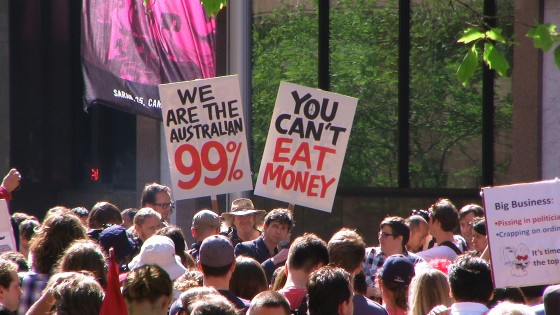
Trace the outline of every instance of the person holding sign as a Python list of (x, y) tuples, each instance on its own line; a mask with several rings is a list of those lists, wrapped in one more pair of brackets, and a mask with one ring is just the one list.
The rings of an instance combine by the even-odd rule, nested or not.
[(10, 202), (12, 195), (11, 197), (11, 192), (17, 188), (20, 184), (21, 179), (21, 175), (16, 168), (12, 168), (4, 178), (0, 186), (0, 199), (5, 199)]
[(260, 229), (263, 225), (266, 211), (262, 210), (256, 210), (251, 200), (246, 198), (240, 198), (234, 200), (231, 205), (231, 211), (222, 214), (225, 224), (228, 228), (227, 235), (234, 247), (240, 243), (254, 240), (260, 237), (262, 233), (261, 233)]
[(287, 209), (275, 209), (266, 214), (263, 231), (263, 235), (255, 240), (241, 243), (235, 247), (235, 256), (245, 255), (253, 258), (259, 262), (265, 271), (269, 282), (271, 281), (274, 270), (285, 262), (287, 258), (289, 246), (285, 246), (289, 236), (290, 232), (294, 226), (292, 213)]

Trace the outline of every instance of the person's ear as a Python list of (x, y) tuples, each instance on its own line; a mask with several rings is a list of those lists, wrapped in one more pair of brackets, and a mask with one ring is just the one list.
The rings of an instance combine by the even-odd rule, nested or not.
[(338, 310), (338, 314), (343, 315), (347, 314), (351, 314), (350, 310), (348, 309), (351, 307), (350, 303), (350, 299), (354, 298), (351, 295), (350, 298), (348, 300), (344, 301), (340, 304), (339, 305)]
[(196, 228), (191, 227), (191, 233), (194, 238), (198, 239), (197, 233), (195, 229)]

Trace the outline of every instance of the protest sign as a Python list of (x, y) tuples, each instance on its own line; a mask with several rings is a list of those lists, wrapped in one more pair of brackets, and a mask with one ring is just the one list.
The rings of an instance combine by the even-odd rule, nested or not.
[(560, 181), (556, 180), (496, 187), (483, 188), (487, 231), (493, 271), (494, 283), (497, 288), (528, 286), (556, 283), (560, 282)]
[(170, 167), (174, 197), (179, 200), (248, 190), (252, 190), (252, 183), (247, 145), (246, 130), (240, 93), (238, 76), (228, 76), (209, 79), (172, 83), (159, 86), (167, 150)]
[(10, 216), (7, 203), (5, 199), (0, 199), (0, 252), (13, 251), (17, 251), (16, 244), (12, 228), (11, 221), (11, 216)]
[(335, 195), (357, 104), (357, 99), (342, 95), (285, 82), (280, 85), (256, 184), (255, 194), (328, 212), (332, 210)]

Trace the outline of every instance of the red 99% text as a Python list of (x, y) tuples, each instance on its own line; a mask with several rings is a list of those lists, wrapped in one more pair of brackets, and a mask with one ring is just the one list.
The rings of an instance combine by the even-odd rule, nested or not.
[[(182, 189), (191, 189), (197, 186), (202, 177), (205, 184), (209, 186), (217, 186), (223, 183), (226, 179), (231, 182), (233, 180), (240, 180), (243, 176), (243, 171), (240, 169), (236, 169), (236, 165), (243, 142), (228, 141), (225, 147), (222, 143), (215, 141), (209, 141), (204, 144), (199, 152), (197, 147), (189, 144), (184, 144), (178, 147), (175, 153), (174, 158), (177, 169), (180, 173), (186, 176), (191, 176), (188, 181), (178, 180), (178, 186)], [(216, 176), (202, 176), (206, 171)], [(184, 160), (191, 162), (186, 164)]]

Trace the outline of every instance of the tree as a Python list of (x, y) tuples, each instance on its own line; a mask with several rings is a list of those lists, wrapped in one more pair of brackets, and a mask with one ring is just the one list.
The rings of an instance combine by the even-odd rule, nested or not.
[[(429, 0), (413, 7), (411, 34), (412, 40), (411, 63), (411, 92), (412, 116), (410, 180), (413, 187), (474, 187), (480, 174), (480, 151), (469, 149), (481, 136), (481, 115), (480, 84), (475, 82), (462, 87), (456, 80), (456, 70), (461, 63), (464, 47), (456, 41), (468, 21), (476, 21), (477, 17), (473, 12), (464, 8), (460, 10), (440, 0)], [(341, 186), (397, 186), (397, 71), (398, 1), (352, 0), (340, 0), (331, 3), (331, 57), (332, 91), (356, 97), (359, 101), (341, 178)], [(255, 164), (259, 166), (279, 82), (283, 80), (309, 86), (316, 86), (317, 9), (311, 3), (309, 7), (284, 5), (272, 13), (256, 17), (253, 33), (253, 133)], [(511, 102), (506, 94), (497, 98), (496, 122), (499, 128), (507, 129), (511, 120)], [(475, 69), (474, 75), (480, 78), (479, 71)], [(512, 54), (505, 52), (506, 58)], [(482, 0), (472, 2), (480, 4)]]

